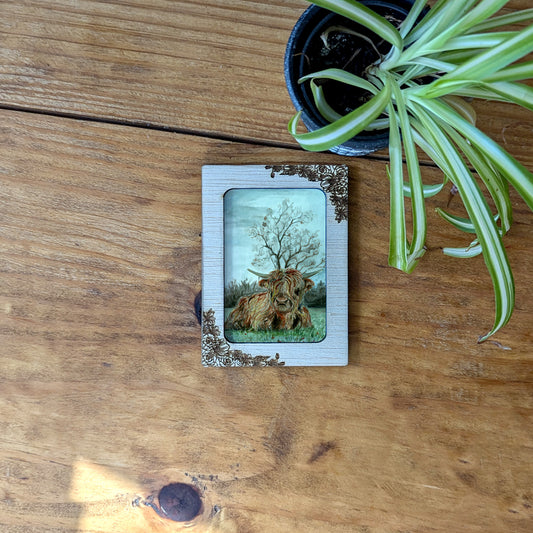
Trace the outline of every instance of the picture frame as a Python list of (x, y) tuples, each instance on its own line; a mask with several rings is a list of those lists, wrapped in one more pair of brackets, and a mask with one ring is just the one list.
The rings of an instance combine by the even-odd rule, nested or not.
[(348, 167), (343, 165), (207, 165), (202, 168), (202, 364), (207, 367), (280, 366), (345, 366), (348, 362), (348, 274), (347, 253), (348, 231)]

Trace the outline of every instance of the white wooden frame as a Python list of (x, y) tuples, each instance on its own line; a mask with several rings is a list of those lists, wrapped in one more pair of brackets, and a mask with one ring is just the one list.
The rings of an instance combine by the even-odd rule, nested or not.
[[(254, 166), (204, 166), (202, 176), (202, 233), (203, 255), (202, 310), (202, 363), (206, 366), (341, 366), (348, 363), (348, 274), (347, 270), (348, 202), (348, 168), (343, 165), (282, 165)], [(320, 342), (231, 343), (224, 337), (224, 196), (226, 191), (236, 188), (251, 189), (255, 188), (302, 189), (319, 188), (326, 194), (326, 337)]]

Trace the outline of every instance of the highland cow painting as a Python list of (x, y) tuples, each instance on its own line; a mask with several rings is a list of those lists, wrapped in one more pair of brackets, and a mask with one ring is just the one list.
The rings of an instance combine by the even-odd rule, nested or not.
[(231, 189), (224, 195), (224, 275), (225, 337), (229, 342), (321, 342), (326, 334), (326, 198), (324, 192), (315, 188), (303, 189)]
[(196, 300), (196, 311), (202, 327), (202, 364), (207, 367), (342, 366), (348, 363), (348, 168), (344, 165), (210, 165), (202, 167), (202, 283), (201, 302)]

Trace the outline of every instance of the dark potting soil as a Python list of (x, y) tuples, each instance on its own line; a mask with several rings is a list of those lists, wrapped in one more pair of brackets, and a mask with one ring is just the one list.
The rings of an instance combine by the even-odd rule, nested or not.
[[(390, 49), (391, 45), (372, 32), (356, 23), (340, 16), (334, 16), (329, 23), (318, 31), (309, 42), (305, 55), (305, 68), (304, 75), (329, 68), (339, 68), (364, 78), (366, 68), (378, 60), (379, 56), (375, 49), (364, 39), (355, 35), (335, 30), (329, 32), (326, 46), (320, 36), (329, 28), (339, 26), (344, 27), (366, 36), (372, 40), (379, 54), (386, 55)], [(331, 107), (340, 114), (344, 115), (365, 103), (372, 95), (367, 91), (331, 80), (317, 80), (317, 83), (321, 84), (326, 100)], [(393, 25), (398, 26), (401, 21), (397, 18), (398, 14), (389, 9), (374, 9), (380, 14), (385, 16)]]

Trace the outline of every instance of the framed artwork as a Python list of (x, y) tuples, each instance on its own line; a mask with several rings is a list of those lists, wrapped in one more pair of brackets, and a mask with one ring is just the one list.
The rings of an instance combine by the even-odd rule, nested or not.
[(347, 252), (348, 170), (345, 165), (317, 165), (217, 166), (203, 166), (202, 177), (202, 363), (206, 366), (342, 366), (348, 363), (348, 297)]

